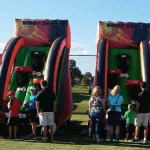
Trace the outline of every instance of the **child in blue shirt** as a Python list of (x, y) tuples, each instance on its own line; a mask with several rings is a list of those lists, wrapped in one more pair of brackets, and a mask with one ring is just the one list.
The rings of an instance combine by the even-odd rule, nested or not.
[(36, 117), (37, 113), (36, 106), (36, 95), (37, 97), (36, 93), (36, 89), (33, 85), (31, 88), (30, 86), (30, 92), (31, 94), (29, 102), (29, 107), (30, 117), (32, 129), (32, 134), (27, 137), (30, 139), (36, 139)]

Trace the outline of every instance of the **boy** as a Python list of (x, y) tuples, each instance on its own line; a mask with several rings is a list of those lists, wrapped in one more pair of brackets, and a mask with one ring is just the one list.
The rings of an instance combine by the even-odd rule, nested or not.
[(135, 119), (135, 111), (133, 111), (133, 106), (134, 105), (130, 104), (128, 106), (128, 111), (125, 112), (125, 116), (124, 117), (126, 120), (126, 137), (125, 141), (129, 140), (128, 139), (129, 133), (132, 133), (133, 137), (134, 140), (135, 134), (135, 129), (134, 125)]
[(31, 88), (30, 86), (30, 92), (31, 94), (29, 104), (30, 117), (32, 129), (32, 134), (27, 137), (30, 139), (36, 139), (36, 117), (37, 113), (36, 106), (36, 95), (37, 97), (36, 93), (36, 89), (33, 85)]
[(9, 93), (7, 95), (9, 96), (10, 100), (7, 106), (8, 106), (8, 109), (10, 109), (10, 115), (9, 113), (8, 123), (7, 123), (9, 126), (9, 139), (11, 139), (12, 126), (14, 126), (14, 138), (16, 138), (17, 131), (18, 119), (19, 119), (18, 117), (20, 106), (20, 102), (19, 100), (15, 98), (15, 92), (13, 91), (9, 91)]

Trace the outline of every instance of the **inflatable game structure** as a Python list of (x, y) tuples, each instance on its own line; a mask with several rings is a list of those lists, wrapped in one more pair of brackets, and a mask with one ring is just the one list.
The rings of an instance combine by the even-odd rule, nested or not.
[(95, 82), (95, 86), (100, 86), (102, 89), (102, 95), (106, 101), (108, 96), (108, 95), (111, 90), (114, 86), (118, 84), (121, 89), (121, 94), (124, 99), (124, 103), (121, 107), (122, 111), (123, 116), (126, 110), (129, 103), (136, 104), (137, 97), (139, 92), (141, 91), (140, 87), (140, 83), (143, 81), (147, 82), (147, 87), (150, 92), (150, 47), (149, 43), (150, 37), (150, 23), (143, 23), (121, 22), (103, 22), (99, 21), (97, 30), (96, 39), (97, 54), (96, 63)]
[[(48, 87), (55, 92), (56, 96), (56, 114), (55, 118), (58, 128), (65, 122), (71, 118), (72, 111), (73, 107), (72, 94), (69, 66), (69, 55), (71, 44), (71, 37), (70, 26), (68, 20), (45, 20), (23, 19), (15, 19), (14, 37), (10, 39), (5, 47), (0, 59), (0, 110), (1, 108), (0, 117), (0, 123), (4, 122), (4, 118), (8, 117), (8, 111), (6, 105), (9, 100), (6, 94), (11, 90), (16, 92), (15, 97), (19, 99), (21, 106), (24, 102), (29, 101), (30, 93), (30, 86), (36, 86), (38, 92), (40, 89), (40, 81), (44, 79), (48, 81)], [(28, 118), (28, 109), (22, 106), (20, 110), (19, 118), (23, 119)]]

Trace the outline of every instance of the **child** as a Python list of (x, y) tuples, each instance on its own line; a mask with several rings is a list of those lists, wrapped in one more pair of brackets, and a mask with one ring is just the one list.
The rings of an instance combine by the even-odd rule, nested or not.
[(27, 136), (29, 137), (27, 138), (32, 139), (36, 139), (36, 117), (37, 113), (36, 106), (36, 95), (37, 97), (36, 93), (36, 89), (33, 85), (31, 88), (30, 86), (30, 92), (31, 94), (30, 99), (29, 103), (30, 101), (29, 105), (30, 117), (32, 129), (32, 134)]
[(15, 98), (15, 92), (13, 91), (8, 91), (10, 92), (6, 95), (8, 95), (10, 99), (10, 101), (7, 106), (8, 106), (8, 109), (10, 109), (9, 117), (8, 119), (8, 123), (7, 123), (9, 126), (9, 139), (11, 139), (12, 126), (14, 126), (14, 138), (16, 138), (17, 131), (18, 119), (19, 119), (18, 117), (20, 106), (20, 102), (19, 100)]
[(126, 120), (126, 137), (125, 141), (129, 140), (128, 139), (129, 133), (132, 133), (133, 137), (134, 140), (135, 134), (135, 129), (134, 125), (135, 117), (135, 111), (133, 111), (133, 106), (134, 105), (130, 104), (128, 106), (128, 111), (125, 112), (125, 116), (124, 117)]
[(108, 115), (107, 113), (105, 117), (106, 119), (106, 124), (104, 130), (106, 130), (106, 139), (111, 139), (108, 137), (110, 137), (109, 133), (110, 127), (108, 124)]

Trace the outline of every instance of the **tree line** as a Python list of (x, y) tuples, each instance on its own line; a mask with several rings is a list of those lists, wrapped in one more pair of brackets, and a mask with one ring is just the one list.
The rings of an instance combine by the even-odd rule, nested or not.
[(76, 84), (80, 84), (84, 86), (87, 85), (91, 85), (93, 83), (94, 77), (91, 76), (93, 75), (89, 72), (84, 73), (86, 74), (82, 74), (80, 69), (76, 66), (76, 61), (72, 59), (70, 59), (69, 62), (70, 74), (71, 78), (71, 82), (72, 86)]

